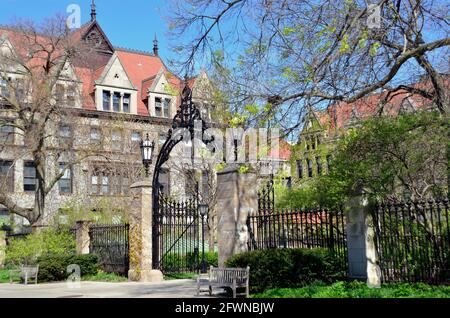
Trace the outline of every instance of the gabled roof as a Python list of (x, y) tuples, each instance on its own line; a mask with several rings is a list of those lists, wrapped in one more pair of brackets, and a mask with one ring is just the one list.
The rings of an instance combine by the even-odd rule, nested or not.
[(99, 24), (96, 20), (89, 22), (82, 26), (78, 30), (73, 32), (74, 39), (79, 40), (85, 40), (92, 30), (96, 29), (100, 34), (102, 36), (103, 40), (105, 43), (109, 48), (111, 52), (114, 52), (114, 48), (103, 30)]
[(136, 86), (134, 86), (130, 79), (126, 70), (121, 62), (119, 57), (118, 56), (115, 52), (105, 67), (102, 67), (97, 70), (96, 75), (98, 75), (99, 69), (103, 69), (100, 76), (96, 78), (95, 84), (99, 84), (103, 83), (106, 77), (109, 73), (112, 67), (116, 61), (119, 63), (127, 78), (129, 84), (132, 88), (137, 90)]
[[(96, 81), (101, 80), (106, 74), (116, 59), (120, 62), (133, 88), (138, 90), (137, 107), (137, 115), (148, 116), (149, 113), (144, 102), (147, 97), (147, 89), (153, 85), (158, 73), (164, 74), (168, 82), (175, 88), (180, 88), (184, 83), (177, 76), (170, 72), (160, 57), (150, 53), (146, 52), (113, 47), (106, 35), (96, 20), (85, 24), (70, 34), (70, 42), (75, 43), (84, 40), (94, 28), (102, 38), (103, 45), (102, 52), (94, 51), (89, 55), (89, 62), (79, 61), (73, 61), (73, 68), (76, 75), (83, 83), (82, 100), (82, 108), (90, 110), (95, 110), (94, 90)], [(10, 41), (14, 47), (22, 57), (26, 57), (30, 46), (19, 44), (27, 39), (17, 29), (0, 27), (0, 35), (4, 34)], [(29, 63), (33, 66), (42, 66), (44, 59), (37, 54)], [(50, 38), (43, 35), (37, 35), (36, 39), (40, 43), (48, 45)], [(195, 82), (195, 78), (190, 78), (189, 83), (193, 86)], [(105, 44), (108, 52), (104, 52)], [(109, 55), (109, 49), (113, 54)]]
[[(148, 116), (149, 114), (143, 100), (145, 96), (145, 91), (153, 84), (153, 80), (161, 69), (168, 73), (168, 70), (159, 56), (155, 56), (149, 53), (128, 50), (117, 47), (116, 52), (120, 59), (133, 85), (140, 90), (138, 101), (138, 114)], [(179, 85), (180, 81), (175, 75), (173, 83)]]

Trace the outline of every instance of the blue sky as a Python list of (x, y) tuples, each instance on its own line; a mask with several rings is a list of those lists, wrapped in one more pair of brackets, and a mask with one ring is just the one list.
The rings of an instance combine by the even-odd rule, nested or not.
[[(151, 51), (153, 47), (153, 39), (156, 32), (159, 42), (160, 55), (166, 60), (170, 57), (170, 52), (168, 48), (168, 43), (166, 38), (167, 24), (163, 19), (164, 13), (166, 9), (166, 1), (162, 0), (95, 0), (97, 7), (97, 19), (113, 45), (147, 51)], [(32, 1), (28, 0), (0, 0), (0, 24), (9, 24), (18, 18), (24, 18), (39, 21), (45, 18), (51, 17), (58, 13), (65, 14), (68, 5), (73, 4), (78, 4), (81, 8), (81, 17), (82, 23), (90, 21), (90, 6), (91, 0), (37, 0)]]

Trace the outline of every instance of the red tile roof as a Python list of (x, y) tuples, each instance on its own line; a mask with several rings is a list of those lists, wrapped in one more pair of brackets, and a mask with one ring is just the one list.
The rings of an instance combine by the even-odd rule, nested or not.
[(326, 111), (318, 114), (321, 124), (328, 128), (331, 134), (336, 133), (340, 130), (344, 129), (347, 125), (351, 124), (353, 118), (358, 119), (366, 119), (377, 114), (379, 111), (386, 115), (396, 116), (399, 112), (404, 104), (404, 103), (408, 103), (415, 109), (424, 109), (432, 107), (432, 101), (416, 94), (412, 94), (403, 90), (401, 90), (391, 94), (385, 102), (388, 92), (386, 91), (366, 96), (352, 103), (342, 102), (338, 102), (330, 105)]
[[(121, 62), (134, 86), (138, 88), (138, 114), (148, 116), (149, 114), (147, 109), (143, 101), (145, 98), (147, 89), (153, 84), (153, 80), (162, 68), (167, 74), (169, 72), (160, 57), (144, 53), (127, 51), (122, 49), (116, 49), (116, 50)], [(179, 79), (175, 76), (172, 76), (167, 80), (178, 87), (181, 83)]]
[[(181, 80), (170, 72), (160, 57), (145, 52), (135, 51), (119, 48), (113, 48), (119, 58), (126, 72), (134, 86), (138, 89), (137, 107), (138, 115), (148, 116), (149, 114), (144, 102), (146, 98), (148, 88), (153, 84), (153, 80), (161, 69), (165, 72), (168, 80), (175, 88), (179, 88), (184, 84)], [(92, 67), (86, 66), (87, 63), (75, 63), (74, 68), (78, 77), (83, 83), (82, 99), (83, 103), (82, 107), (86, 109), (95, 110), (94, 89), (95, 85), (94, 81), (99, 79), (104, 69), (110, 58), (108, 55), (97, 54), (93, 53), (93, 55), (99, 55), (91, 58), (95, 61)], [(12, 43), (17, 52), (24, 57), (27, 55), (29, 46), (27, 41), (21, 32), (13, 29), (0, 27), (0, 35), (5, 33)], [(79, 29), (73, 32), (69, 40), (76, 43), (84, 38), (87, 32), (96, 25), (104, 36), (99, 25), (95, 22), (91, 22), (84, 25)], [(38, 55), (28, 63), (33, 66), (42, 66), (44, 59)], [(48, 46), (50, 42), (48, 37), (38, 35), (37, 41)], [(106, 37), (108, 45), (112, 47), (109, 42)]]

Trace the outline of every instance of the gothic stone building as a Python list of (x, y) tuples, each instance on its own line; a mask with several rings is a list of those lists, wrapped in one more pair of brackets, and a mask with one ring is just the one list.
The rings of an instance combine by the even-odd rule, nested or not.
[[(165, 141), (167, 133), (180, 102), (179, 94), (185, 82), (169, 71), (158, 53), (158, 44), (155, 37), (152, 53), (113, 47), (96, 19), (94, 10), (91, 21), (71, 33), (71, 38), (94, 47), (89, 56), (89, 63), (68, 62), (56, 86), (60, 102), (72, 109), (71, 116), (51, 125), (53, 133), (49, 133), (49, 142), (55, 147), (69, 146), (75, 151), (82, 150), (86, 144), (95, 147), (97, 156), (89, 157), (66, 171), (64, 175), (52, 189), (46, 200), (44, 222), (48, 222), (62, 207), (77, 205), (94, 209), (99, 205), (106, 204), (108, 209), (125, 209), (129, 203), (129, 185), (143, 176), (139, 142), (147, 135), (156, 142), (154, 163), (159, 149)], [(13, 120), (5, 102), (0, 99), (0, 181), (5, 185), (1, 191), (7, 191), (9, 196), (24, 208), (32, 207), (35, 201), (36, 179), (36, 170), (31, 157), (27, 152), (27, 139), (12, 125), (7, 124)], [(211, 120), (211, 104), (203, 90), (209, 83), (206, 73), (202, 72), (199, 76), (187, 80), (193, 92), (193, 99), (207, 121)], [(1, 27), (0, 32), (0, 53), (11, 51), (21, 54), (20, 37), (16, 29)], [(168, 166), (160, 178), (166, 193), (185, 195), (186, 184)], [(8, 94), (6, 80), (20, 80), (22, 75), (19, 69), (12, 67), (0, 80), (1, 95)], [(0, 223), (13, 219), (16, 224), (28, 224), (23, 218), (9, 216), (9, 211), (0, 204)], [(63, 167), (70, 151), (47, 163), (49, 175), (58, 167)]]
[(379, 93), (375, 93), (360, 99), (354, 103), (339, 102), (332, 104), (325, 110), (319, 110), (309, 109), (304, 117), (303, 127), (297, 143), (293, 148), (291, 158), (293, 182), (300, 185), (311, 180), (320, 175), (328, 173), (332, 162), (333, 151), (338, 140), (349, 128), (357, 127), (361, 121), (370, 117), (379, 115), (390, 116), (397, 116), (398, 114), (414, 112), (418, 110), (434, 109), (433, 103), (420, 96), (409, 93), (405, 91), (399, 91), (394, 94), (390, 95), (385, 91)]

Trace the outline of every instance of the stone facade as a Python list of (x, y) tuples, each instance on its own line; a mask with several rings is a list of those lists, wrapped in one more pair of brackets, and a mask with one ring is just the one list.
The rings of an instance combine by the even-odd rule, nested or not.
[[(103, 44), (91, 53), (86, 67), (80, 60), (67, 63), (58, 84), (63, 90), (73, 86), (74, 102), (68, 105), (69, 95), (63, 95), (60, 107), (71, 110), (67, 115), (49, 123), (46, 128), (46, 146), (51, 154), (46, 160), (46, 174), (49, 179), (59, 173), (59, 167), (65, 163), (80, 158), (79, 163), (75, 164), (64, 177), (64, 181), (58, 181), (47, 196), (42, 221), (45, 225), (52, 222), (60, 210), (75, 204), (94, 210), (105, 204), (113, 209), (125, 209), (130, 205), (131, 199), (129, 188), (132, 183), (142, 179), (143, 173), (139, 143), (148, 133), (150, 139), (155, 141), (155, 159), (165, 140), (180, 102), (179, 94), (185, 82), (168, 70), (157, 51), (157, 42), (153, 53), (114, 48), (95, 19), (73, 32), (73, 36), (89, 43), (93, 39)], [(35, 203), (35, 192), (24, 183), (32, 183), (33, 169), (27, 166), (34, 160), (27, 150), (29, 136), (25, 136), (16, 127), (9, 131), (6, 123), (16, 121), (16, 115), (2, 95), (5, 91), (0, 86), (0, 162), (3, 166), (0, 175), (0, 186), (5, 180), (3, 172), (7, 170), (7, 186), (1, 191), (7, 191), (9, 197), (21, 207), (30, 209)], [(202, 111), (207, 121), (211, 119), (210, 107), (214, 104), (209, 100), (211, 94), (205, 91), (210, 88), (207, 73), (201, 72), (199, 76), (189, 80), (189, 85), (193, 90), (193, 100)], [(166, 164), (163, 183), (168, 194), (185, 197), (185, 182), (176, 169), (171, 167), (172, 160)], [(7, 54), (13, 48), (20, 45), (20, 41), (15, 41), (19, 31), (8, 28), (0, 28), (0, 54)], [(29, 223), (25, 219), (15, 216), (10, 217), (18, 232)], [(172, 151), (171, 158), (178, 158), (184, 151), (182, 142)], [(25, 77), (19, 70), (7, 75), (13, 81)], [(3, 221), (8, 210), (0, 205)], [(2, 134), (8, 131), (6, 139)]]

